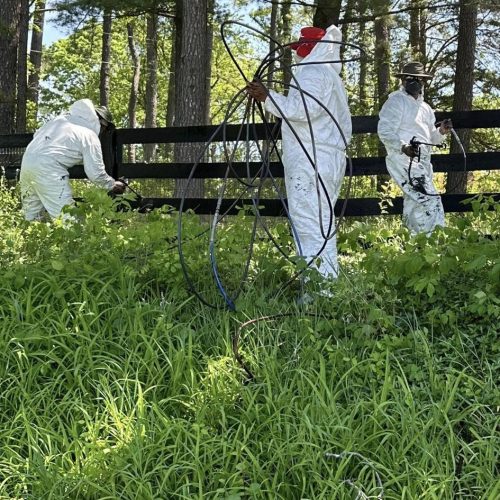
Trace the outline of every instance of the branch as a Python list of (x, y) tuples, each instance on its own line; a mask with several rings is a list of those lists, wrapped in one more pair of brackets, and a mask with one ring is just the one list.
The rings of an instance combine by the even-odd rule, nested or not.
[[(350, 17), (344, 18), (338, 21), (338, 24), (359, 23), (373, 21), (379, 18), (412, 11), (417, 10), (437, 10), (441, 8), (454, 8), (459, 6), (459, 3), (444, 3), (432, 6), (411, 6), (395, 10), (391, 10), (366, 16)], [(260, 0), (266, 3), (273, 4), (284, 5), (282, 4), (298, 5), (306, 7), (316, 7), (316, 4), (312, 4), (301, 0), (295, 1), (265, 0)]]

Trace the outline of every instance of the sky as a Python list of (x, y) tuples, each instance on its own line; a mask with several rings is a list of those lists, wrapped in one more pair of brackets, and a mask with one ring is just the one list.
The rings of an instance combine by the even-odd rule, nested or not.
[[(43, 36), (43, 44), (47, 46), (50, 45), (56, 41), (69, 35), (70, 33), (61, 28), (56, 25), (54, 21), (55, 17), (55, 13), (50, 11), (46, 13), (45, 20)], [(47, 8), (50, 8), (50, 4), (48, 4)]]

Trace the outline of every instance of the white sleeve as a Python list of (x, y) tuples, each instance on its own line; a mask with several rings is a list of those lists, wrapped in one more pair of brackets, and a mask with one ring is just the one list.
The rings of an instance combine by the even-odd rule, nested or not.
[(379, 120), (377, 128), (377, 132), (380, 139), (386, 148), (387, 152), (401, 152), (401, 147), (406, 143), (399, 138), (399, 134), (403, 111), (403, 103), (398, 99), (389, 97), (382, 107), (379, 113)]
[(83, 163), (85, 172), (90, 181), (102, 188), (110, 190), (114, 185), (115, 182), (113, 178), (106, 173), (103, 160), (101, 145), (96, 134), (95, 137), (89, 136), (83, 141), (82, 148)]
[[(313, 69), (312, 66), (302, 73), (304, 77), (298, 79), (298, 84), (292, 79), (290, 85), (300, 85), (300, 89), (307, 93), (301, 93), (299, 89), (290, 89), (290, 94), (286, 96), (270, 90), (269, 95), (264, 104), (265, 109), (276, 117), (285, 118), (291, 121), (306, 121), (308, 116), (311, 120), (324, 112), (322, 104), (324, 100), (326, 83), (324, 72)], [(307, 95), (307, 94), (314, 96), (319, 102)]]
[(431, 133), (431, 141), (429, 141), (433, 144), (441, 144), (444, 140), (446, 136), (446, 135), (440, 133), (439, 128), (434, 125), (436, 121), (434, 112), (429, 106), (430, 110), (430, 120), (429, 125)]

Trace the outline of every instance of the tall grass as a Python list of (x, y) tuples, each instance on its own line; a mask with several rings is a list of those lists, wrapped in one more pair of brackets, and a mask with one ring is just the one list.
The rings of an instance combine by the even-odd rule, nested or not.
[[(356, 248), (344, 258), (346, 272), (336, 285), (333, 299), (320, 298), (306, 310), (296, 307), (294, 292), (285, 292), (276, 299), (274, 292), (288, 268), (263, 245), (257, 248), (255, 272), (238, 303), (238, 313), (205, 308), (186, 292), (175, 252), (167, 251), (166, 238), (174, 234), (175, 217), (159, 213), (143, 216), (106, 211), (96, 193), (97, 203), (80, 224), (65, 228), (56, 223), (24, 224), (11, 208), (3, 213), (6, 236), (0, 246), (2, 262), (0, 288), (0, 498), (33, 499), (183, 499), (204, 498), (335, 499), (367, 498), (408, 499), (499, 498), (498, 320), (490, 292), (497, 290), (491, 257), (482, 268), (467, 270), (458, 255), (455, 276), (442, 275), (432, 294), (412, 288), (410, 276), (398, 271), (398, 261), (416, 250), (406, 236), (396, 235), (396, 241), (371, 235), (378, 248), (366, 251)], [(284, 312), (281, 318), (256, 323), (241, 331), (239, 349), (255, 378), (250, 382), (232, 355), (232, 336), (247, 319)], [(457, 241), (456, 246), (479, 245), (487, 256), (499, 248), (495, 241), (476, 239), (466, 244)], [(420, 250), (426, 255), (451, 246), (452, 231), (445, 242), (430, 241)], [(485, 295), (466, 302), (473, 295), (468, 280), (472, 272)], [(343, 248), (356, 247), (357, 236), (346, 240)]]

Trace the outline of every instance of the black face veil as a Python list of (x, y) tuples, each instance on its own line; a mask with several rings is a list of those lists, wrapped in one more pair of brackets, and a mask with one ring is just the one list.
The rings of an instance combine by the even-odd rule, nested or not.
[(423, 86), (423, 82), (417, 78), (407, 77), (405, 80), (404, 85), (405, 91), (409, 94), (415, 97), (416, 97), (422, 93)]

